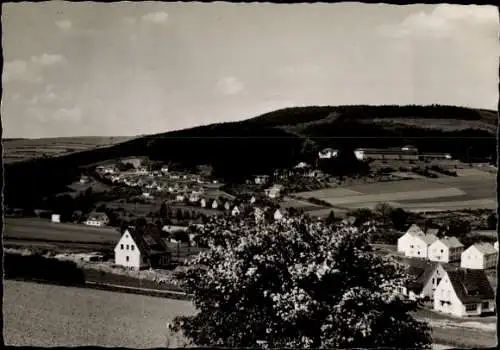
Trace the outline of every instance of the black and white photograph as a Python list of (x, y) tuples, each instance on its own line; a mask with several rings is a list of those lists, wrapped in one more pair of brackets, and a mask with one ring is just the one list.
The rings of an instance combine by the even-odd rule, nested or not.
[(3, 67), (1, 104), (3, 181), (3, 340), (8, 346), (69, 347), (288, 349), (429, 349), (497, 348), (497, 141), (499, 90), (500, 25), (498, 8), (492, 5), (327, 3), (135, 2), (45, 2), (5, 2), (1, 5)]

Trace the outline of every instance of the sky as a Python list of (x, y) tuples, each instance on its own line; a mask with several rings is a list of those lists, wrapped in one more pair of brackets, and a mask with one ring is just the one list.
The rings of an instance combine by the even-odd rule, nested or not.
[(43, 3), (11, 3), (2, 5), (3, 91), (1, 110), (4, 137), (123, 136), (157, 133), (206, 124), (246, 119), (280, 108), (309, 105), (388, 104), (441, 104), (498, 109), (499, 23), (497, 8), (490, 6), (458, 5), (416, 5), (404, 6), (350, 3), (326, 4), (263, 4), (126, 2), (108, 3), (75, 3), (52, 1)]

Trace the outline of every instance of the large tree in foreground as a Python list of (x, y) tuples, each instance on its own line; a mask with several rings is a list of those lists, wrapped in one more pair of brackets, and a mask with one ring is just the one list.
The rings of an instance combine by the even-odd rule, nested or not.
[(195, 316), (177, 317), (171, 327), (172, 331), (180, 331), (195, 344), (202, 346), (247, 347), (261, 347), (263, 343), (268, 347), (351, 348), (369, 348), (388, 347), (429, 349), (431, 341), (429, 326), (414, 319), (410, 313), (417, 305), (399, 298), (395, 288), (404, 284), (407, 277), (402, 269), (394, 262), (374, 254), (368, 242), (368, 233), (373, 229), (365, 225), (360, 229), (344, 226), (330, 226), (302, 217), (276, 223), (257, 225), (251, 221), (211, 220), (202, 233), (207, 240), (210, 249), (188, 263), (180, 281), (191, 295), (198, 312)]

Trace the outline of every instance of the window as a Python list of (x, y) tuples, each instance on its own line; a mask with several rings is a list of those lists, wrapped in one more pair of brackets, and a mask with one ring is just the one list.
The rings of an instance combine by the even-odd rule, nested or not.
[(445, 252), (443, 251), (445, 250), (441, 249), (441, 253)]
[(129, 262), (129, 256), (126, 256), (126, 262)]
[(467, 304), (466, 306), (466, 310), (467, 312), (476, 311), (477, 309), (477, 305), (475, 304)]
[(121, 250), (125, 249), (124, 248), (124, 245), (122, 243), (121, 245)]
[(482, 305), (483, 310), (484, 309), (488, 309), (489, 307), (489, 302), (483, 302)]
[(126, 247), (127, 251), (129, 249), (129, 245), (127, 243)]
[(134, 251), (134, 247), (136, 246), (132, 245), (131, 246), (131, 250)]
[(414, 246), (412, 245), (410, 245), (410, 248), (414, 248)]

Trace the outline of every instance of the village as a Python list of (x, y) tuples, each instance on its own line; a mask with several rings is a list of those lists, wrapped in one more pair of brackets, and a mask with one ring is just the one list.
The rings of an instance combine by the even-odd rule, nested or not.
[[(273, 174), (257, 175), (247, 180), (246, 188), (253, 188), (254, 192), (245, 191), (238, 197), (221, 190), (219, 181), (206, 176), (171, 170), (166, 164), (154, 170), (142, 165), (142, 159), (125, 159), (119, 163), (97, 166), (92, 174), (100, 181), (109, 181), (112, 185), (137, 188), (143, 193), (138, 196), (144, 203), (161, 200), (160, 214), (147, 219), (143, 217), (134, 224), (122, 225), (116, 239), (113, 255), (106, 258), (101, 254), (58, 254), (59, 258), (83, 260), (87, 262), (120, 269), (124, 273), (128, 271), (150, 271), (149, 276), (156, 281), (165, 281), (165, 272), (175, 268), (179, 262), (206, 248), (199, 236), (200, 229), (209, 218), (215, 216), (232, 220), (279, 221), (305, 212), (291, 207), (283, 207), (282, 202), (286, 188), (279, 182), (287, 177), (296, 176), (308, 178), (322, 176), (321, 172), (303, 161), (292, 169), (277, 171)], [(398, 291), (407, 298), (421, 300), (424, 306), (437, 312), (458, 317), (490, 315), (496, 312), (494, 292), (496, 285), (496, 264), (498, 253), (498, 240), (493, 244), (476, 240), (466, 248), (457, 237), (449, 236), (435, 228), (420, 228), (417, 224), (409, 222), (407, 230), (400, 233), (393, 250), (385, 253), (393, 256), (407, 267), (414, 281)], [(406, 146), (398, 150), (356, 150), (356, 158), (364, 157), (413, 160), (416, 155), (414, 147)], [(93, 211), (80, 224), (98, 229), (110, 226), (110, 219), (105, 212)], [(171, 211), (175, 208), (194, 211), (201, 210), (208, 215), (200, 216), (192, 215), (181, 219)], [(332, 159), (338, 156), (338, 150), (325, 149), (318, 153), (318, 160)], [(329, 220), (333, 222), (355, 224), (356, 217), (348, 216), (344, 218), (318, 217), (319, 220)], [(54, 224), (61, 224), (61, 216), (53, 212), (50, 221)], [(80, 179), (82, 185), (94, 180), (90, 175), (82, 175)], [(431, 156), (449, 160), (449, 154)], [(124, 171), (123, 164), (130, 164)]]

